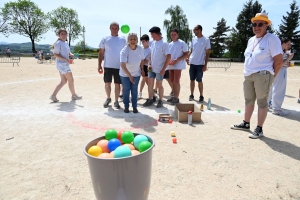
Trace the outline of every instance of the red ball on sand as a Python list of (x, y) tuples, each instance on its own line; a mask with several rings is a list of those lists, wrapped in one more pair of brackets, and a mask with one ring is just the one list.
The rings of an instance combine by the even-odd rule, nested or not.
[(177, 143), (177, 138), (172, 138), (173, 143)]
[(174, 121), (171, 119), (169, 119), (169, 123), (172, 123)]

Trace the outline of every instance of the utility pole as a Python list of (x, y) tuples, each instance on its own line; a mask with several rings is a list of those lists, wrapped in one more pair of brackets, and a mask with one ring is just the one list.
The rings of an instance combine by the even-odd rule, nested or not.
[(83, 43), (84, 47), (84, 58), (83, 56), (82, 60), (85, 60), (85, 55), (86, 57), (85, 52), (85, 28), (84, 25), (82, 29), (83, 33), (83, 41), (84, 45)]

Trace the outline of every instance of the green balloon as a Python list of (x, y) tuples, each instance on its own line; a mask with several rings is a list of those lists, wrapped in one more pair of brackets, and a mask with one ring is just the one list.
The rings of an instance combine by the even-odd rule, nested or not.
[(127, 144), (131, 143), (134, 139), (134, 134), (130, 131), (125, 131), (121, 134), (121, 138), (122, 142)]
[(105, 134), (105, 138), (108, 140), (115, 138), (117, 138), (118, 133), (117, 132), (115, 129), (111, 129), (107, 130)]
[(139, 148), (138, 148), (141, 153), (149, 149), (152, 145), (149, 141), (144, 141), (139, 144)]
[(125, 34), (126, 34), (130, 31), (130, 27), (126, 24), (124, 25), (122, 25), (121, 28), (121, 32)]

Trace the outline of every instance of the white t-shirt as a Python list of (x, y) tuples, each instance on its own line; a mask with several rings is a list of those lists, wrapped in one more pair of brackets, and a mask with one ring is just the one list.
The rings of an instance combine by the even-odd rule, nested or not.
[[(64, 58), (69, 59), (70, 49), (68, 43), (64, 42), (60, 40), (58, 40), (54, 45), (53, 53), (58, 54), (59, 54)], [(66, 64), (69, 65), (69, 63), (65, 61), (60, 59), (56, 59), (56, 63), (57, 65), (61, 65), (65, 66)]]
[[(183, 41), (179, 39), (178, 41), (174, 42), (173, 41), (169, 43), (169, 48), (171, 55), (171, 61), (176, 59), (180, 57), (186, 52), (188, 51), (188, 47), (186, 43)], [(174, 65), (169, 65), (167, 68), (167, 70), (181, 70), (186, 68), (185, 60), (180, 60)]]
[(156, 73), (160, 73), (160, 72), (163, 67), (165, 63), (166, 57), (169, 53), (170, 55), (169, 47), (168, 43), (163, 41), (164, 40), (159, 40), (157, 41), (153, 41), (151, 45), (151, 61), (152, 71)]
[[(274, 75), (274, 71), (273, 64), (274, 62), (273, 57), (279, 54), (283, 54), (282, 50), (281, 43), (278, 37), (272, 34), (268, 33), (262, 38), (256, 38), (256, 36), (251, 37), (248, 41), (247, 47), (244, 53), (245, 57), (244, 68), (244, 76), (248, 76), (252, 74), (260, 71), (265, 70), (269, 71), (270, 73)], [(252, 51), (253, 47), (254, 49), (252, 53)]]
[(203, 36), (200, 38), (193, 38), (191, 43), (190, 47), (192, 50), (192, 52), (189, 59), (190, 64), (197, 65), (205, 65), (206, 51), (206, 50), (211, 49), (211, 47), (210, 40), (207, 38)]
[[(141, 76), (141, 70), (140, 65), (141, 61), (145, 59), (144, 54), (143, 48), (141, 46), (137, 45), (137, 49), (133, 50), (127, 45), (121, 50), (120, 55), (120, 62), (125, 62), (128, 70), (133, 77)], [(119, 72), (120, 76), (124, 77), (128, 77), (124, 72), (122, 68), (121, 66)]]
[(120, 67), (120, 52), (125, 45), (126, 45), (126, 41), (124, 38), (117, 36), (107, 36), (102, 39), (99, 45), (100, 48), (105, 50), (104, 57), (104, 67), (107, 68), (112, 68), (119, 69)]
[[(150, 47), (146, 48), (143, 47), (144, 53), (144, 58), (149, 61), (150, 59), (151, 51)], [(148, 66), (148, 62), (143, 64), (146, 66)]]

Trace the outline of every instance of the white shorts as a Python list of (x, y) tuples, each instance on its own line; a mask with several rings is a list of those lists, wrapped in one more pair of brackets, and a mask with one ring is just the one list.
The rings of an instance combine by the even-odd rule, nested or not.
[(56, 67), (61, 74), (65, 74), (69, 72), (72, 72), (70, 68), (70, 64), (66, 62), (56, 62)]

